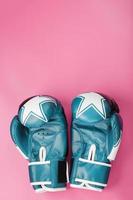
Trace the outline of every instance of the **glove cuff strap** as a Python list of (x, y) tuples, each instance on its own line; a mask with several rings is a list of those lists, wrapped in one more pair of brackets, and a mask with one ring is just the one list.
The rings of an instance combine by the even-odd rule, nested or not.
[(64, 190), (66, 181), (66, 161), (63, 161), (54, 160), (50, 161), (46, 161), (40, 162), (41, 161), (35, 162), (30, 162), (29, 165), (29, 175), (31, 184), (34, 188), (35, 190), (41, 187), (41, 190), (43, 187), (43, 190), (50, 191)]
[(101, 190), (105, 187), (107, 186), (108, 179), (110, 171), (111, 166), (110, 164), (96, 161), (84, 159), (83, 158), (79, 158), (79, 159), (73, 161), (71, 175), (71, 181), (69, 182), (73, 183), (71, 185), (72, 187), (76, 185), (78, 185), (79, 188), (92, 189), (97, 188), (97, 190)]

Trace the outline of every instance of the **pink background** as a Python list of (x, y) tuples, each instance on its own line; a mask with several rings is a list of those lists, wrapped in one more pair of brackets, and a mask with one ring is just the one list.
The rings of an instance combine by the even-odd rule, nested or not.
[[(55, 0), (1, 0), (0, 3), (0, 113), (1, 117), (0, 122), (0, 150), (1, 154), (0, 159), (1, 164), (0, 171), (0, 199), (3, 200), (44, 200), (42, 199), (51, 200), (67, 200), (71, 199), (80, 200), (84, 200), (88, 199), (95, 200), (132, 200), (133, 198), (133, 138), (133, 128), (132, 130), (133, 119), (132, 115), (133, 109), (133, 46), (133, 0), (127, 0)], [(109, 181), (108, 187), (102, 193), (68, 188), (67, 192), (48, 193), (36, 194), (30, 185), (28, 178), (27, 161), (23, 159), (16, 149), (10, 138), (9, 127), (12, 118), (17, 112), (19, 104), (27, 97), (38, 94), (49, 94), (60, 99), (65, 108), (66, 113), (70, 125), (70, 106), (72, 98), (82, 92), (87, 91), (98, 91), (114, 97), (120, 106), (124, 122), (124, 131), (122, 144), (116, 161), (113, 166)]]

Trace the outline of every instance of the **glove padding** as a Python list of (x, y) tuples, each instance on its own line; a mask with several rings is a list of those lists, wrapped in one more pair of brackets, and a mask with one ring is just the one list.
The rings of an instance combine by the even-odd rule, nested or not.
[(67, 124), (64, 112), (60, 102), (52, 97), (48, 96), (35, 96), (23, 102), (20, 106), (18, 113), (18, 115), (13, 118), (10, 129), (11, 129), (11, 135), (12, 139), (16, 146), (25, 158), (29, 160), (29, 173), (30, 181), (34, 188), (36, 192), (45, 191), (60, 191), (66, 189), (66, 167), (67, 145)]
[(120, 145), (121, 140), (122, 126), (122, 120), (119, 114), (118, 115), (119, 110), (118, 106), (115, 101), (104, 95), (102, 95), (97, 93), (91, 92), (89, 93), (81, 94), (74, 99), (72, 103), (72, 120), (71, 131), (72, 153), (72, 157), (70, 177), (71, 188), (72, 187), (95, 190), (98, 191), (102, 191), (107, 185), (109, 175), (111, 167), (111, 161), (115, 159), (118, 150)]

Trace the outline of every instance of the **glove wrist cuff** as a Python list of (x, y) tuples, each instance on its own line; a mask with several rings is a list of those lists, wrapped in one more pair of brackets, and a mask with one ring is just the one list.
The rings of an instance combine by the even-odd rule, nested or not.
[(64, 160), (47, 160), (49, 161), (45, 161), (31, 162), (29, 164), (29, 175), (31, 184), (35, 190), (42, 191), (42, 190), (47, 191), (54, 191), (65, 190), (66, 184), (66, 161)]
[(76, 184), (78, 188), (91, 189), (99, 190), (100, 191), (106, 187), (107, 185), (109, 175), (111, 167), (111, 164), (107, 163), (90, 160), (85, 159), (81, 158), (80, 158), (73, 160), (71, 175), (71, 180), (70, 178), (71, 185), (72, 187), (76, 187)]

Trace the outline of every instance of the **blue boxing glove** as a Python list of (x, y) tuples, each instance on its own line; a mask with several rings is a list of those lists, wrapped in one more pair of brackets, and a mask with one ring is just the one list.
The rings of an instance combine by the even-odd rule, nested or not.
[(52, 192), (57, 191), (61, 191), (66, 189), (66, 167), (67, 145), (67, 124), (64, 112), (60, 102), (52, 97), (48, 96), (36, 96), (28, 99), (21, 104), (19, 108), (18, 115), (13, 118), (10, 129), (11, 131), (11, 136), (13, 141), (24, 157), (29, 160), (29, 173), (30, 181), (35, 191), (39, 192), (42, 191), (50, 191)]
[(72, 103), (72, 120), (71, 131), (72, 153), (72, 157), (70, 179), (71, 187), (86, 189), (89, 189), (97, 191), (102, 191), (107, 185), (108, 180), (111, 167), (111, 161), (115, 159), (118, 150), (120, 145), (121, 140), (122, 128), (122, 120), (119, 114), (119, 110), (118, 106), (115, 101), (104, 95), (92, 92), (89, 93), (81, 94), (74, 99)]

